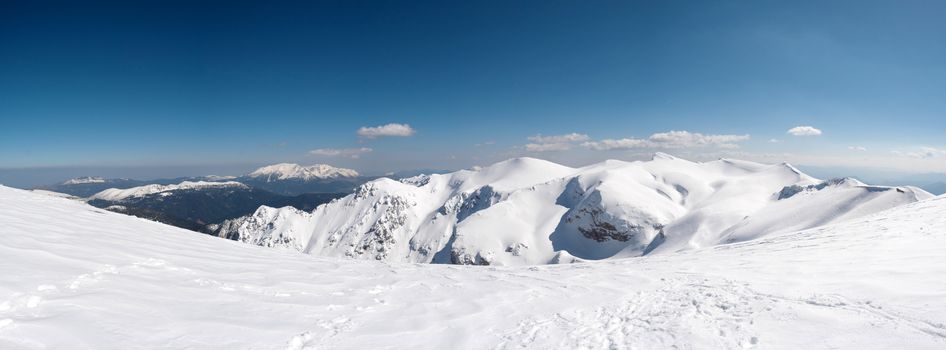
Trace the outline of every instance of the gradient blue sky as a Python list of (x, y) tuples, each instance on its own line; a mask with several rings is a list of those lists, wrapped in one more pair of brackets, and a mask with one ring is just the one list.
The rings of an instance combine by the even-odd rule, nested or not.
[[(329, 163), (373, 173), (412, 168), (459, 168), (526, 154), (578, 166), (607, 158), (636, 159), (660, 150), (699, 160), (723, 156), (805, 165), (885, 168), (919, 172), (946, 172), (946, 1), (371, 1), (245, 2), (148, 1), (88, 2), (0, 1), (0, 169), (76, 167), (111, 169), (117, 167), (160, 167), (226, 171), (274, 162)], [(601, 151), (585, 143), (624, 139), (639, 140), (672, 130), (709, 135), (749, 135), (749, 139), (728, 143), (655, 143)], [(355, 135), (358, 128), (407, 123), (415, 132), (411, 136), (366, 138)], [(584, 135), (542, 152), (530, 151), (530, 135)], [(312, 149), (372, 149), (354, 158), (351, 151), (332, 156), (309, 153)], [(786, 132), (795, 126), (811, 126), (823, 132), (817, 136), (793, 136)]]

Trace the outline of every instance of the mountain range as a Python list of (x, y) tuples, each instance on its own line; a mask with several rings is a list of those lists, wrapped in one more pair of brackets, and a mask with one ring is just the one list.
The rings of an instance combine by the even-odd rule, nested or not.
[(79, 197), (88, 197), (108, 189), (123, 189), (151, 185), (172, 185), (184, 182), (210, 182), (233, 181), (278, 194), (290, 196), (295, 196), (306, 193), (343, 193), (350, 192), (359, 185), (377, 177), (367, 176), (361, 176), (356, 170), (335, 167), (324, 164), (317, 164), (309, 166), (303, 166), (296, 164), (282, 163), (261, 167), (242, 176), (220, 176), (214, 175), (194, 177), (183, 177), (166, 179), (140, 180), (121, 178), (112, 179), (99, 177), (81, 177), (67, 180), (54, 185), (39, 187), (40, 189), (69, 194)]
[(478, 169), (395, 180), (383, 178), (362, 184), (353, 193), (308, 212), (290, 208), (260, 207), (253, 215), (229, 221), (225, 225), (231, 232), (221, 234), (250, 244), (288, 249), (317, 255), (404, 262), (492, 265), (527, 265), (571, 262), (659, 254), (747, 241), (771, 235), (817, 227), (863, 216), (933, 196), (915, 187), (870, 186), (849, 177), (824, 181), (808, 176), (786, 163), (771, 165), (728, 159), (698, 163), (659, 153), (649, 162), (607, 161), (577, 169), (533, 158), (515, 158)]
[(153, 220), (195, 231), (216, 235), (218, 230), (219, 223), (253, 213), (261, 206), (291, 207), (303, 210), (312, 210), (319, 205), (343, 196), (343, 193), (310, 193), (293, 196), (284, 196), (235, 182), (184, 182), (172, 185), (149, 185), (125, 189), (111, 189), (100, 192), (86, 199), (91, 205), (112, 211)]
[(292, 164), (277, 164), (260, 168), (243, 176), (209, 176), (151, 180), (109, 179), (98, 177), (82, 177), (72, 179), (41, 189), (83, 198), (92, 205), (113, 211), (149, 219), (191, 230), (216, 235), (220, 229), (220, 223), (253, 213), (261, 206), (292, 207), (301, 210), (312, 210), (317, 206), (349, 193), (358, 185), (370, 179), (359, 175), (356, 171), (322, 164), (303, 166)]
[[(279, 164), (263, 167), (240, 177), (208, 177), (168, 184), (163, 181), (133, 187), (104, 189), (85, 198), (95, 206), (255, 245), (293, 250), (318, 255), (405, 262), (494, 265), (526, 265), (574, 262), (658, 254), (747, 241), (778, 233), (806, 229), (855, 218), (933, 196), (915, 187), (870, 186), (852, 178), (818, 180), (785, 163), (770, 165), (730, 159), (699, 163), (659, 153), (647, 162), (611, 161), (575, 168), (533, 158), (515, 158), (485, 167), (442, 174), (427, 174), (398, 179), (364, 177), (353, 170), (320, 165)], [(138, 184), (130, 179), (77, 178), (57, 185), (78, 194), (94, 186)], [(330, 188), (345, 183), (349, 191), (318, 192)], [(295, 194), (303, 188), (313, 191)]]

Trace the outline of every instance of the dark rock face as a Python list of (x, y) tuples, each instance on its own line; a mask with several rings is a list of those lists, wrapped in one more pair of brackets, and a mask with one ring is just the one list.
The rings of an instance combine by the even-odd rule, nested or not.
[(240, 236), (238, 230), (241, 225), (249, 218), (245, 216), (240, 218), (229, 219), (217, 224), (211, 224), (204, 227), (199, 231), (215, 236), (231, 240), (239, 240)]
[(461, 221), (473, 214), (477, 212), (488, 208), (499, 201), (501, 198), (500, 194), (496, 193), (491, 186), (484, 186), (471, 193), (463, 202), (457, 213), (457, 222)]
[(491, 186), (483, 186), (472, 192), (461, 193), (452, 197), (439, 209), (439, 213), (443, 215), (447, 215), (455, 213), (457, 218), (457, 222), (462, 221), (477, 212), (488, 208), (502, 199), (501, 194), (496, 192)]
[[(407, 209), (414, 204), (400, 196), (384, 196), (377, 202), (375, 206), (383, 211), (377, 221), (372, 224), (362, 239), (358, 242), (353, 244), (352, 250), (347, 253), (348, 256), (353, 256), (368, 255), (372, 256), (377, 260), (384, 260), (398, 243), (394, 233), (396, 231), (407, 223)], [(372, 189), (361, 187), (356, 195), (368, 196), (370, 192), (373, 193)]]
[(454, 250), (451, 253), (451, 263), (459, 265), (474, 265), (487, 266), (491, 265), (492, 255), (494, 255), (490, 252), (478, 252), (474, 254), (471, 254), (464, 251)]
[[(606, 258), (626, 249), (644, 249), (655, 235), (662, 229), (666, 219), (654, 216), (646, 210), (632, 206), (613, 205), (613, 201), (605, 200), (601, 191), (596, 187), (599, 183), (592, 181), (583, 184), (578, 177), (566, 182), (564, 190), (556, 200), (556, 204), (569, 209), (561, 217), (560, 222), (549, 237), (552, 242), (554, 250), (566, 250), (573, 258), (593, 260)], [(684, 188), (674, 188), (680, 193), (681, 201), (685, 201), (688, 191)], [(587, 244), (588, 240), (597, 244)], [(671, 197), (664, 193), (660, 193), (666, 197)]]
[(590, 215), (592, 223), (588, 226), (579, 226), (578, 229), (585, 237), (592, 239), (598, 242), (602, 242), (610, 240), (615, 240), (625, 242), (635, 235), (629, 230), (620, 230), (612, 224), (601, 219), (601, 215), (605, 212), (599, 208), (592, 209), (584, 208), (579, 212)]
[(662, 226), (657, 219), (645, 215), (633, 221), (629, 221), (614, 216), (603, 208), (601, 194), (597, 189), (585, 194), (584, 198), (564, 216), (564, 222), (574, 226), (583, 236), (598, 242), (616, 241), (625, 242), (636, 240), (637, 236), (651, 229), (656, 229)]

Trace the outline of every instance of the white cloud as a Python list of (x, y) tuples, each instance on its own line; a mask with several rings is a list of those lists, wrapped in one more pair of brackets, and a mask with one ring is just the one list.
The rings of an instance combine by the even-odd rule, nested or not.
[(389, 124), (373, 127), (362, 127), (357, 130), (357, 134), (359, 137), (371, 139), (379, 137), (391, 136), (396, 137), (406, 137), (414, 135), (417, 131), (407, 124), (390, 123)]
[(849, 146), (848, 149), (854, 151), (867, 151), (867, 149), (865, 147), (861, 146)]
[(781, 143), (782, 141), (778, 139), (773, 138), (768, 141), (770, 143)]
[(588, 135), (584, 134), (574, 133), (568, 133), (570, 134), (548, 136), (544, 136), (540, 134), (534, 136), (528, 137), (528, 140), (539, 144), (558, 143), (575, 142), (579, 142), (586, 141), (590, 139)]
[(790, 129), (786, 132), (794, 136), (817, 136), (822, 134), (822, 130), (809, 126), (797, 126)]
[(590, 149), (597, 150), (630, 149), (637, 148), (645, 148), (652, 147), (651, 143), (647, 140), (630, 138), (624, 138), (622, 139), (606, 139), (598, 141), (586, 142), (582, 144), (582, 146)]
[(640, 148), (697, 148), (712, 147), (729, 149), (738, 148), (738, 142), (746, 141), (750, 139), (750, 135), (707, 135), (699, 133), (693, 133), (686, 131), (671, 131), (662, 133), (656, 133), (645, 139), (632, 138), (614, 139), (606, 139), (598, 141), (583, 142), (582, 146), (590, 149), (597, 150), (633, 149)]
[(891, 153), (895, 155), (904, 156), (912, 158), (925, 159), (933, 158), (941, 156), (946, 156), (946, 150), (929, 147), (921, 147), (916, 151), (891, 151)]
[(671, 131), (664, 133), (657, 133), (650, 136), (648, 140), (664, 145), (671, 145), (675, 148), (683, 147), (720, 146), (726, 147), (735, 145), (734, 143), (748, 140), (750, 135), (706, 135), (698, 133), (692, 133), (685, 131)]
[(350, 148), (344, 149), (324, 148), (316, 149), (309, 151), (310, 154), (320, 156), (340, 156), (349, 157), (357, 159), (363, 154), (372, 152), (373, 149), (365, 147), (360, 148)]
[(526, 151), (533, 152), (565, 151), (571, 149), (575, 143), (589, 140), (590, 139), (587, 134), (574, 133), (546, 136), (540, 134), (526, 138), (532, 142), (525, 145)]
[(927, 155), (926, 156), (926, 158), (930, 158), (938, 156), (946, 156), (946, 150), (934, 148), (932, 147), (921, 147), (921, 154)]
[(559, 151), (563, 151), (571, 149), (572, 144), (566, 143), (544, 143), (540, 144), (534, 143), (530, 143), (525, 145), (525, 149), (530, 152), (540, 152)]

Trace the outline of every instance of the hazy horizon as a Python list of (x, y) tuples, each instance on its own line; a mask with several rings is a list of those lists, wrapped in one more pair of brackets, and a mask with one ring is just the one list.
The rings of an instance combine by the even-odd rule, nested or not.
[[(70, 179), (87, 176), (109, 178), (127, 178), (137, 180), (151, 180), (214, 175), (225, 176), (241, 176), (269, 163), (245, 163), (241, 164), (207, 165), (142, 166), (78, 166), (15, 168), (0, 168), (0, 185), (28, 189), (57, 184)], [(802, 171), (814, 177), (824, 179), (844, 177), (853, 177), (877, 185), (897, 185), (922, 187), (929, 184), (946, 183), (946, 173), (928, 172), (908, 172), (882, 168), (871, 168), (816, 166), (792, 164)], [(435, 168), (413, 167), (370, 170), (354, 168), (365, 176), (384, 176), (395, 172), (425, 170), (452, 171), (471, 168), (471, 166), (454, 168)], [(641, 155), (620, 160), (630, 161), (650, 159), (651, 155)], [(561, 163), (568, 166), (579, 167), (594, 164), (595, 162), (585, 163)], [(492, 163), (483, 163), (472, 166), (484, 166)], [(300, 165), (313, 165), (307, 162)], [(537, 159), (545, 159), (539, 155)], [(319, 163), (333, 165), (329, 163)]]

